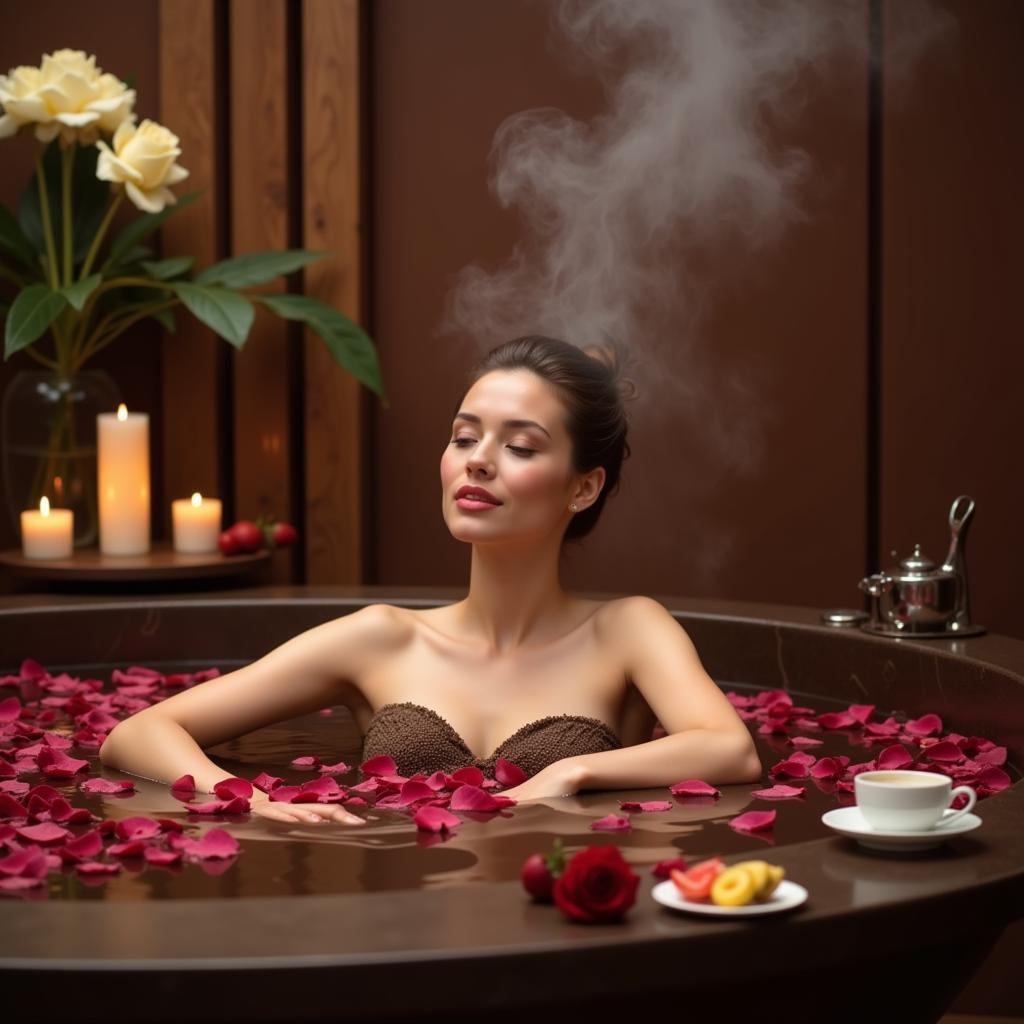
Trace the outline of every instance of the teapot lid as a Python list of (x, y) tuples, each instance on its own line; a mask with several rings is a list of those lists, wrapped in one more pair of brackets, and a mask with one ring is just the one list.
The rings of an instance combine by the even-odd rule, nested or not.
[(901, 560), (899, 564), (900, 569), (913, 574), (925, 574), (933, 572), (936, 568), (936, 564), (926, 556), (922, 554), (920, 544), (915, 544), (914, 551), (912, 555)]

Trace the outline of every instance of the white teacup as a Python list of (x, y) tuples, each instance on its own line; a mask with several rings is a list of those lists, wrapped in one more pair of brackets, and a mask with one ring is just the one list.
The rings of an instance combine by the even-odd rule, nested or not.
[[(923, 831), (946, 827), (970, 811), (976, 804), (977, 794), (971, 787), (964, 785), (953, 788), (949, 777), (939, 773), (914, 770), (878, 770), (863, 772), (854, 777), (856, 804), (866, 822), (876, 829)], [(968, 796), (967, 804), (958, 811), (945, 814), (955, 796), (961, 792)]]

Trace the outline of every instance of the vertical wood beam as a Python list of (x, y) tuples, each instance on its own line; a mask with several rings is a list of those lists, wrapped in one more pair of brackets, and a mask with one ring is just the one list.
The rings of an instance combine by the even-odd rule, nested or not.
[[(360, 3), (356, 0), (305, 0), (303, 7), (303, 220), (305, 247), (330, 251), (332, 256), (309, 267), (305, 274), (305, 293), (333, 305), (358, 323), (363, 321), (363, 225), (362, 220)], [(359, 583), (365, 580), (364, 466), (366, 389), (332, 360), (323, 343), (307, 331), (304, 352), (305, 495), (306, 575), (309, 583)]]
[[(288, 148), (287, 13), (285, 0), (262, 0), (258, 5), (244, 0), (232, 0), (230, 7), (231, 254), (288, 248)], [(285, 322), (259, 310), (244, 350), (235, 354), (234, 371), (235, 506), (237, 519), (272, 513), (281, 519), (292, 520), (289, 479), (292, 455), (289, 422), (289, 376), (288, 329)], [(279, 583), (292, 580), (293, 551), (276, 552), (268, 578)], [(285, 290), (280, 280), (270, 290)]]
[[(184, 18), (179, 0), (159, 0), (160, 120), (179, 137), (182, 154), (180, 161), (190, 172), (187, 182), (176, 190), (180, 195), (197, 188), (206, 190), (191, 206), (171, 216), (161, 228), (164, 255), (194, 255), (197, 270), (217, 260), (219, 209), (224, 200), (219, 187), (216, 163), (218, 123), (215, 96), (215, 25), (213, 0), (191, 0)], [(198, 490), (208, 496), (220, 495), (218, 381), (219, 350), (225, 343), (190, 314), (176, 310), (176, 333), (163, 335), (161, 350), (161, 381), (163, 418), (161, 466), (165, 501), (156, 521), (163, 523), (164, 536), (170, 537), (170, 501)]]

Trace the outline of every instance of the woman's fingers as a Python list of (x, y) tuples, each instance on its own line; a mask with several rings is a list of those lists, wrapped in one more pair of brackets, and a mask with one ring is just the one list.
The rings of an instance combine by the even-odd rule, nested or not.
[(292, 822), (314, 823), (333, 821), (351, 825), (366, 825), (366, 820), (348, 811), (338, 804), (320, 804), (310, 805), (271, 801), (261, 801), (250, 808), (252, 812), (271, 819)]

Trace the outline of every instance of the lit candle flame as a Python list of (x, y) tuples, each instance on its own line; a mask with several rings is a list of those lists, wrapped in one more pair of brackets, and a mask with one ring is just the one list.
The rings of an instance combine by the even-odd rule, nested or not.
[(48, 517), (50, 513), (50, 505), (47, 497), (43, 496), (40, 501), (40, 512), (43, 517)]
[(117, 415), (118, 420), (122, 422), (126, 420), (128, 415), (126, 406), (123, 402), (118, 406)]
[(199, 492), (194, 492), (191, 497), (191, 502), (192, 506), (197, 508), (202, 506), (202, 498)]

